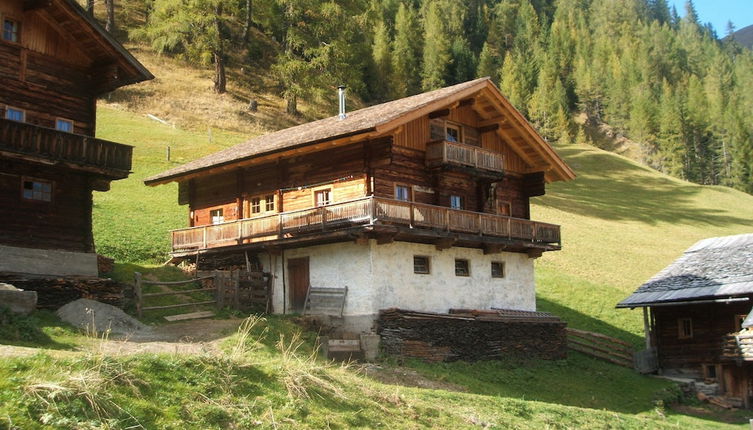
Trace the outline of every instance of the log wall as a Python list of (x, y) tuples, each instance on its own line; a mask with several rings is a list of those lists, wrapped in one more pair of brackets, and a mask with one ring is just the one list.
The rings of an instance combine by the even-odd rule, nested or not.
[[(73, 251), (90, 252), (94, 251), (91, 229), (92, 194), (90, 180), (87, 176), (70, 170), (32, 164), (19, 161), (0, 160), (0, 226), (0, 243), (11, 246), (57, 249)], [(24, 178), (52, 181), (52, 202), (47, 202), (22, 199), (22, 182)]]
[[(724, 335), (737, 331), (735, 324), (735, 315), (749, 314), (751, 306), (749, 302), (734, 302), (727, 304), (704, 304), (676, 306), (653, 307), (652, 311), (655, 321), (655, 333), (657, 340), (659, 366), (664, 369), (687, 369), (692, 371), (701, 372), (701, 365), (718, 363)], [(692, 318), (693, 334), (691, 338), (679, 339), (678, 322), (679, 318)]]

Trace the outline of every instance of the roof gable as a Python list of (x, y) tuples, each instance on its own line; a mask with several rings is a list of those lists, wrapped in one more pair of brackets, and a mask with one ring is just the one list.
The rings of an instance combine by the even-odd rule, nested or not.
[(618, 304), (617, 307), (632, 307), (718, 297), (726, 297), (753, 294), (753, 233), (740, 235), (712, 238), (701, 240), (685, 251), (683, 255), (642, 285), (630, 296)]
[[(111, 91), (122, 86), (154, 78), (154, 76), (74, 0), (24, 0), (22, 4), (23, 21), (34, 25), (36, 30), (42, 33), (37, 35), (29, 34), (31, 40), (21, 40), (27, 48), (49, 55), (53, 55), (69, 61), (77, 67), (86, 69), (90, 76), (89, 87), (95, 95)], [(49, 29), (45, 30), (44, 23)]]
[[(264, 135), (193, 161), (146, 179), (146, 185), (156, 185), (176, 180), (183, 180), (209, 170), (225, 168), (272, 154), (280, 154), (309, 145), (351, 137), (377, 137), (389, 134), (410, 121), (470, 98), (483, 98), (485, 104), (476, 111), (480, 116), (491, 123), (501, 123), (497, 131), (519, 148), (519, 153), (529, 160), (538, 160), (540, 164), (530, 163), (546, 171), (548, 181), (574, 179), (574, 173), (523, 117), (502, 95), (489, 78), (482, 78), (448, 87), (349, 112), (344, 120), (335, 116), (292, 127)], [(517, 139), (510, 138), (514, 134), (518, 135)]]

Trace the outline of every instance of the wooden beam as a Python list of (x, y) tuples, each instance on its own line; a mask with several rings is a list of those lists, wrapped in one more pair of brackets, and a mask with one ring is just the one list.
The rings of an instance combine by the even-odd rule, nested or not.
[(439, 239), (435, 242), (435, 246), (437, 250), (441, 251), (452, 247), (456, 240), (456, 238), (454, 237), (447, 237)]
[(507, 123), (507, 117), (503, 115), (498, 116), (487, 119), (482, 120), (478, 122), (478, 127), (481, 128), (488, 126), (495, 125), (500, 126), (498, 125)]
[(444, 117), (448, 116), (450, 113), (450, 109), (448, 108), (444, 108), (446, 109), (437, 110), (429, 113), (429, 119), (432, 119)]
[(41, 8), (45, 8), (51, 6), (52, 2), (51, 0), (25, 0), (23, 3), (23, 9), (26, 13), (26, 11), (30, 11)]
[(460, 100), (458, 104), (459, 107), (463, 107), (470, 106), (474, 105), (476, 101), (475, 98), (468, 98), (466, 99)]
[(484, 255), (495, 254), (502, 252), (504, 248), (504, 246), (500, 244), (486, 244), (483, 249), (483, 253)]
[(278, 256), (282, 255), (281, 254), (281, 248), (280, 248), (276, 246), (266, 246), (265, 245), (264, 250), (271, 255)]
[(533, 259), (540, 258), (543, 254), (543, 250), (541, 249), (535, 248), (531, 248), (527, 250), (528, 258)]
[(389, 233), (380, 233), (376, 235), (377, 244), (381, 245), (386, 244), (388, 244), (394, 242), (394, 237), (395, 239), (396, 232), (391, 232)]
[(493, 124), (492, 124), (481, 127), (478, 128), (478, 133), (481, 134), (493, 131), (495, 131), (500, 128), (500, 127), (499, 123), (495, 123)]

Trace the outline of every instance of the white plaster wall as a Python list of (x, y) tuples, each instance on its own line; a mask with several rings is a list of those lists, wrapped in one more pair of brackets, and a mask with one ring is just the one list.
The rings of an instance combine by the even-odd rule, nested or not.
[[(309, 272), (310, 286), (315, 287), (340, 288), (348, 286), (344, 313), (348, 315), (369, 315), (373, 313), (373, 306), (375, 291), (372, 287), (372, 270), (370, 249), (369, 245), (360, 245), (350, 242), (284, 250), (285, 268), (285, 276), (287, 282), (287, 259), (309, 257)], [(282, 313), (284, 301), (288, 301), (284, 308), (290, 310), (290, 296), (287, 292), (283, 299), (282, 255), (279, 255), (275, 267), (275, 279), (273, 289), (273, 301), (275, 312)]]
[[(521, 253), (501, 253), (484, 255), (482, 250), (456, 247), (439, 251), (432, 245), (397, 242), (377, 246), (376, 240), (370, 240), (368, 245), (359, 245), (352, 242), (332, 244), (285, 250), (284, 255), (272, 256), (275, 278), (273, 288), (273, 301), (275, 312), (283, 313), (284, 296), (288, 302), (285, 307), (289, 313), (289, 294), (283, 294), (282, 261), (292, 258), (309, 257), (310, 284), (315, 287), (349, 287), (344, 312), (345, 316), (375, 316), (380, 309), (395, 307), (421, 311), (446, 312), (451, 308), (489, 309), (491, 307), (535, 311), (534, 260)], [(413, 269), (413, 255), (430, 256), (430, 275), (414, 274)], [(469, 259), (470, 277), (456, 276), (454, 270), (454, 258)], [(491, 261), (501, 261), (505, 263), (505, 278), (491, 278)], [(267, 265), (269, 257), (264, 255), (261, 260)]]
[[(422, 311), (446, 312), (451, 308), (482, 309), (500, 308), (535, 311), (535, 288), (533, 260), (525, 254), (507, 252), (487, 255), (478, 249), (454, 247), (441, 251), (430, 245), (399, 242), (378, 246), (372, 241), (371, 245), (374, 262), (374, 282), (379, 300), (375, 301), (375, 311), (392, 307)], [(430, 256), (430, 274), (414, 274), (413, 269), (413, 255)], [(455, 258), (468, 259), (470, 268), (470, 277), (455, 276)], [(505, 278), (491, 278), (491, 261), (505, 262)]]
[(98, 276), (97, 257), (95, 253), (88, 253), (46, 249), (23, 248), (0, 245), (0, 272), (11, 272), (42, 275), (65, 276)]

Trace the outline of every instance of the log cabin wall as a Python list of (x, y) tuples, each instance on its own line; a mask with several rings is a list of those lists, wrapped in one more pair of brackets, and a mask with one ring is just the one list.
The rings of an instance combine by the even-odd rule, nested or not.
[[(0, 233), (0, 242), (4, 245), (83, 252), (94, 252), (91, 230), (91, 218), (92, 196), (90, 180), (87, 176), (68, 169), (62, 169), (19, 161), (0, 160), (0, 206), (0, 223), (3, 227)], [(52, 183), (51, 201), (30, 200), (23, 198), (23, 181), (35, 180)]]
[(54, 128), (57, 118), (73, 122), (75, 133), (93, 136), (95, 124), (95, 99), (88, 87), (91, 77), (91, 60), (84, 55), (69, 38), (62, 34), (48, 22), (39, 10), (24, 11), (22, 1), (0, 2), (0, 19), (10, 18), (19, 24), (18, 42), (11, 42), (0, 38), (0, 76), (4, 87), (0, 94), (0, 113), (4, 118), (6, 107), (25, 110), (25, 122), (35, 125)]
[[(718, 362), (723, 336), (739, 330), (736, 326), (736, 319), (738, 315), (747, 315), (751, 309), (751, 301), (743, 302), (702, 304), (679, 306), (652, 307), (652, 311), (655, 321), (655, 328), (659, 361), (660, 367), (664, 369), (686, 369), (697, 372), (702, 372), (701, 365)], [(692, 329), (692, 335), (688, 337), (683, 336), (680, 330), (681, 319), (690, 318)]]
[[(384, 164), (388, 160), (389, 140), (366, 142), (290, 158), (249, 168), (238, 169), (215, 175), (198, 177), (190, 182), (187, 200), (190, 206), (192, 226), (211, 224), (211, 210), (223, 209), (224, 221), (267, 215), (276, 212), (299, 210), (315, 206), (314, 192), (329, 188), (331, 202), (340, 202), (367, 196), (369, 187), (368, 175), (372, 164)], [(274, 196), (274, 211), (267, 211), (266, 204), (270, 196)], [(253, 208), (254, 198), (258, 198), (260, 211), (255, 213)]]

